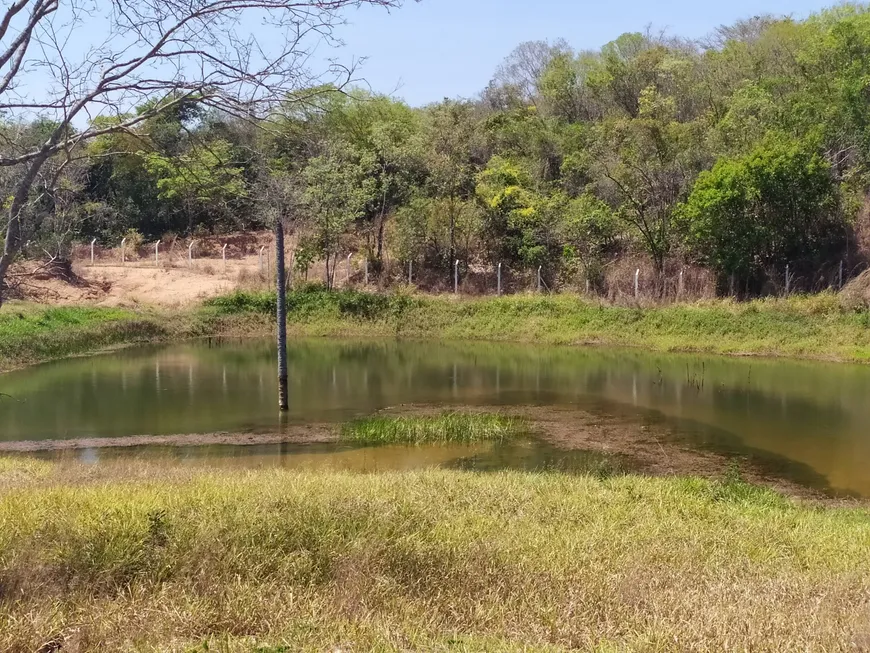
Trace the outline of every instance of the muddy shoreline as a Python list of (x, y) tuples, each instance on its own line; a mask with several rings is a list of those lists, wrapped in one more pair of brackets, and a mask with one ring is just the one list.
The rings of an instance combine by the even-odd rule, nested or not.
[[(506, 410), (502, 407), (482, 406), (472, 408), (456, 406), (455, 410), (462, 412), (500, 412), (527, 420), (535, 437), (554, 447), (568, 451), (589, 451), (630, 460), (631, 473), (654, 476), (695, 476), (705, 478), (721, 478), (736, 464), (745, 479), (794, 497), (829, 502), (855, 501), (855, 498), (839, 496), (828, 487), (824, 479), (808, 471), (804, 483), (772, 471), (770, 463), (750, 454), (737, 457), (698, 448), (674, 440), (673, 435), (666, 426), (630, 420), (620, 416), (595, 414), (581, 409), (546, 406), (515, 406)], [(247, 446), (285, 444), (338, 444), (340, 424), (302, 424), (285, 426), (281, 432), (243, 433), (222, 432), (197, 434), (159, 435), (79, 439), (0, 442), (0, 454), (48, 454), (90, 449), (113, 449), (118, 450), (147, 447), (165, 447)], [(419, 415), (436, 414), (452, 408), (448, 406), (403, 405), (379, 411), (384, 415)]]

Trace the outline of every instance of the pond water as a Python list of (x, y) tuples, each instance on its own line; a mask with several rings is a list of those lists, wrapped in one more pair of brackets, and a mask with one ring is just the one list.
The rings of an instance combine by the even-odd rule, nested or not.
[[(750, 453), (788, 471), (839, 491), (870, 495), (870, 366), (661, 354), (611, 349), (539, 347), (483, 343), (361, 342), (317, 340), (292, 343), (289, 352), (291, 411), (282, 422), (277, 414), (273, 343), (260, 341), (234, 342), (203, 341), (168, 347), (134, 349), (42, 365), (0, 376), (0, 413), (0, 441), (111, 437), (219, 432), (274, 432), (289, 424), (337, 422), (403, 404), (491, 406), (567, 406), (666, 426), (677, 440), (733, 454)], [(324, 453), (311, 446), (298, 450), (285, 444), (254, 447), (184, 447), (167, 454), (186, 460), (277, 460), (293, 465)], [(484, 451), (443, 451), (443, 464), (495, 466), (517, 454), (488, 448)], [(413, 452), (399, 447), (391, 454), (393, 462), (371, 463), (372, 457), (389, 455), (331, 449), (347, 458), (347, 469), (359, 464), (400, 468), (416, 465)], [(552, 452), (527, 444), (529, 465), (553, 458)], [(131, 455), (92, 451), (90, 456)]]

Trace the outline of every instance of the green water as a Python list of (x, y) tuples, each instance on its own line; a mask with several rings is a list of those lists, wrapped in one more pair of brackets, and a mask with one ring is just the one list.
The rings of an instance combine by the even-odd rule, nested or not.
[[(284, 424), (339, 421), (403, 404), (500, 406), (539, 405), (567, 406), (665, 426), (675, 439), (699, 447), (740, 454), (749, 453), (786, 474), (815, 485), (870, 496), (870, 367), (787, 361), (712, 358), (590, 348), (533, 347), (492, 344), (306, 341), (292, 344), (289, 352), (291, 411)], [(138, 349), (44, 365), (0, 376), (0, 406), (0, 441), (244, 431), (275, 431), (283, 428), (277, 412), (273, 345), (268, 342), (201, 342), (170, 347)], [(304, 452), (275, 447), (245, 447), (233, 454), (211, 448), (175, 452), (194, 460), (217, 457), (296, 460)], [(445, 457), (445, 465), (480, 459), (482, 452), (462, 451)], [(507, 454), (488, 450), (488, 461)]]

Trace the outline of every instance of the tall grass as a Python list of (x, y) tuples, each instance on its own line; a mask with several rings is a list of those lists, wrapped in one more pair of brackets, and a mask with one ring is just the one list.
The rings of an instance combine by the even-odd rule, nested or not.
[[(528, 295), (497, 298), (462, 298), (438, 296), (379, 295), (348, 291), (331, 292), (315, 287), (290, 293), (288, 317), (291, 330), (300, 335), (325, 336), (401, 336), (415, 338), (532, 342), (546, 344), (594, 344), (643, 347), (654, 350), (803, 357), (863, 361), (870, 359), (870, 311), (844, 310), (834, 294), (761, 300), (743, 303), (721, 300), (663, 306), (629, 307), (600, 303), (575, 295), (538, 296)], [(211, 301), (208, 310), (218, 315), (257, 312), (266, 316), (272, 309), (275, 294), (238, 293), (230, 297)]]
[[(288, 294), (288, 317), (291, 333), (303, 336), (395, 337), (528, 342), (547, 344), (594, 344), (641, 347), (660, 351), (686, 351), (731, 354), (752, 354), (862, 361), (870, 360), (870, 311), (842, 309), (837, 297), (831, 294), (741, 303), (718, 301), (655, 307), (629, 307), (601, 304), (576, 295), (541, 296), (533, 295), (475, 299), (438, 296), (417, 296), (400, 293), (384, 295), (350, 290), (331, 292), (320, 286), (305, 286)], [(99, 349), (112, 345), (177, 338), (219, 335), (268, 335), (274, 328), (275, 292), (239, 292), (210, 300), (201, 307), (185, 313), (155, 313), (105, 308), (51, 308), (22, 304), (7, 304), (0, 311), (0, 369)]]
[(167, 335), (166, 325), (154, 317), (122, 309), (95, 307), (48, 307), (27, 303), (14, 302), (4, 305), (0, 313), (0, 370), (20, 365), (82, 353), (120, 344), (157, 339)]
[(870, 515), (866, 510), (809, 508), (732, 478), (720, 482), (623, 476), (601, 479), (554, 474), (427, 472), (357, 475), (342, 473), (295, 473), (279, 470), (201, 474), (185, 469), (169, 471), (142, 464), (94, 469), (62, 466), (0, 490), (0, 651), (30, 653), (54, 638), (76, 652), (130, 650), (210, 650), (422, 650), (861, 650), (867, 630), (866, 600), (870, 589)]
[(433, 416), (381, 416), (361, 418), (342, 425), (340, 438), (344, 441), (371, 445), (398, 444), (457, 443), (501, 442), (528, 433), (528, 425), (524, 420), (496, 414), (448, 412)]

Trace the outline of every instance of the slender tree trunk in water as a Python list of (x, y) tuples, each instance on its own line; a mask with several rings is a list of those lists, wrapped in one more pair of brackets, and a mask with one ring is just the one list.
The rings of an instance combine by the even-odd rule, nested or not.
[(284, 231), (282, 222), (279, 217), (275, 230), (276, 265), (277, 315), (278, 376), (279, 386), (279, 410), (285, 412), (289, 410), (288, 384), (287, 347), (286, 311), (286, 286), (284, 240)]

